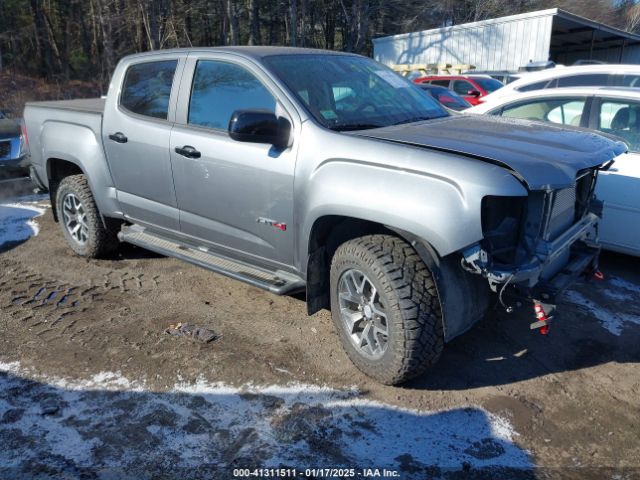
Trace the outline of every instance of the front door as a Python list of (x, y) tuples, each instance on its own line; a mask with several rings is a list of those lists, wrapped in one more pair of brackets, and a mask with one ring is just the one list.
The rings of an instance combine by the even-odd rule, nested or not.
[[(156, 57), (135, 60), (120, 67), (121, 71), (117, 72), (110, 92), (103, 122), (103, 140), (111, 173), (115, 184), (117, 197), (126, 217), (137, 223), (175, 231), (179, 231), (179, 220), (169, 153), (169, 139), (175, 112), (171, 101), (179, 84), (177, 71), (181, 61), (178, 56), (162, 54)], [(122, 85), (119, 96), (115, 85)], [(119, 72), (122, 78), (116, 78)]]
[(600, 173), (596, 189), (596, 196), (604, 202), (603, 216), (600, 228), (600, 241), (606, 246), (619, 251), (640, 255), (640, 176), (640, 117), (640, 102), (623, 99), (598, 99), (592, 119), (596, 122), (594, 128), (618, 136), (625, 140), (629, 146), (631, 153), (620, 156), (608, 171)]
[(236, 257), (250, 256), (255, 261), (282, 268), (293, 264), (293, 187), (296, 150), (292, 147), (277, 150), (273, 145), (238, 142), (228, 136), (228, 124), (234, 111), (248, 109), (275, 112), (290, 119), (278, 100), (276, 88), (260, 70), (230, 55), (208, 56), (188, 58), (184, 79), (192, 78), (191, 88), (182, 88), (178, 117), (171, 135), (170, 146), (177, 200), (180, 212), (181, 231), (199, 243)]

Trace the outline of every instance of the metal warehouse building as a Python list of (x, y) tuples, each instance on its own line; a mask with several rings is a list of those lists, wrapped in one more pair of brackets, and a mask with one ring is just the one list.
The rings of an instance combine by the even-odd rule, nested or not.
[(594, 59), (612, 63), (640, 63), (640, 37), (578, 16), (558, 9), (545, 10), (441, 28), (374, 39), (374, 58), (387, 65), (408, 64), (470, 64), (481, 70), (516, 70), (530, 62), (552, 60), (557, 63), (569, 65), (577, 60)]

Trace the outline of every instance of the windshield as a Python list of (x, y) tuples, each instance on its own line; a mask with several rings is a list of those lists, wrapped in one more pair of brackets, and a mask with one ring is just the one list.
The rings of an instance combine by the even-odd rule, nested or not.
[(496, 79), (490, 78), (474, 77), (473, 80), (485, 90), (488, 94), (493, 92), (499, 89), (505, 85)]
[(386, 67), (365, 57), (320, 54), (284, 55), (265, 57), (264, 62), (287, 86), (320, 124), (328, 128), (339, 131), (368, 129), (413, 122), (446, 116), (449, 114), (436, 102), (413, 84)]

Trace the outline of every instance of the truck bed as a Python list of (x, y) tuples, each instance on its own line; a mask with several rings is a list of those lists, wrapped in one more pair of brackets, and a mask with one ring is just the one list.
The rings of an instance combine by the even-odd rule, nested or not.
[(49, 108), (82, 112), (103, 114), (106, 100), (103, 98), (92, 98), (90, 99), (78, 99), (72, 100), (52, 101), (32, 102), (28, 102), (26, 106), (30, 106), (42, 108)]
[[(48, 187), (46, 163), (46, 158), (66, 158), (61, 156), (63, 152), (76, 151), (84, 151), (87, 156), (87, 149), (102, 155), (102, 144), (101, 133), (105, 99), (95, 98), (90, 99), (35, 102), (28, 102), (25, 107), (24, 119), (29, 141), (30, 151), (30, 163), (43, 186)], [(47, 147), (43, 151), (43, 144)], [(48, 141), (42, 141), (48, 137)]]

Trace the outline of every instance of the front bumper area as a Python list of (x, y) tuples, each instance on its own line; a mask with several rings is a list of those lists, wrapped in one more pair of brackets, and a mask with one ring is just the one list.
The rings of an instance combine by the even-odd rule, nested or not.
[(600, 249), (596, 244), (599, 218), (595, 213), (589, 213), (552, 241), (539, 240), (536, 245), (534, 255), (530, 262), (513, 266), (493, 265), (487, 252), (483, 250), (480, 244), (476, 244), (463, 251), (462, 266), (467, 270), (485, 277), (494, 293), (507, 284), (520, 290), (544, 293), (543, 299), (554, 297), (569, 286), (580, 275), (587, 270), (597, 268)]

